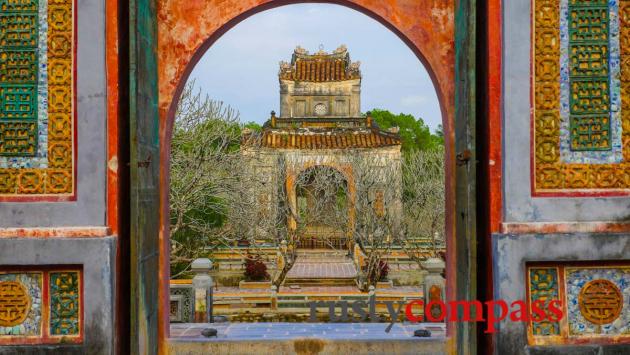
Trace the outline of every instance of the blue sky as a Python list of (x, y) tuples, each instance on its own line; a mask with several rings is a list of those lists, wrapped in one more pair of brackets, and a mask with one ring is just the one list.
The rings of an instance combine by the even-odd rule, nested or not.
[(225, 34), (205, 53), (192, 72), (189, 80), (194, 80), (200, 89), (214, 99), (222, 101), (240, 111), (242, 122), (254, 121), (260, 123), (268, 119), (270, 110), (278, 111), (279, 102), (278, 69), (280, 60), (290, 61), (295, 46), (299, 45), (313, 53), (322, 45), (327, 52), (343, 44), (347, 45), (352, 61), (361, 61), (362, 79), (362, 97), (361, 108), (363, 112), (376, 108), (383, 108), (395, 113), (408, 113), (421, 118), (434, 130), (442, 121), (436, 91), (425, 68), (408, 47), (392, 32), (376, 21), (361, 13), (343, 6), (327, 4), (300, 4), (280, 7), (257, 14), (244, 20)]

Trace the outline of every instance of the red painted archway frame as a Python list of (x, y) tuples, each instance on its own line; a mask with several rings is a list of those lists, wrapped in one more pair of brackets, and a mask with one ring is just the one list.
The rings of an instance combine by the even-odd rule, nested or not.
[[(455, 244), (454, 197), (455, 192), (454, 161), (454, 2), (450, 0), (418, 1), (412, 0), (340, 0), (336, 1), (262, 0), (222, 0), (200, 1), (160, 0), (158, 4), (158, 53), (160, 136), (160, 191), (161, 231), (160, 276), (161, 284), (158, 296), (162, 303), (159, 309), (160, 328), (159, 337), (164, 341), (168, 336), (168, 291), (169, 268), (168, 255), (169, 225), (168, 195), (170, 142), (175, 110), (180, 95), (191, 71), (209, 47), (225, 33), (241, 21), (259, 12), (283, 5), (310, 2), (340, 4), (359, 11), (375, 19), (392, 31), (409, 47), (423, 64), (433, 81), (441, 107), (446, 149), (446, 231), (449, 259), (447, 266), (447, 275), (454, 275), (455, 265), (454, 248)], [(447, 277), (447, 298), (454, 299), (456, 285), (454, 277)]]

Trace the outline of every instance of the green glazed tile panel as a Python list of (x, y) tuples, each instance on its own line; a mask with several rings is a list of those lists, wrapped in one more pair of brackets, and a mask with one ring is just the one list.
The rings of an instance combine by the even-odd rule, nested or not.
[(51, 272), (50, 275), (50, 335), (74, 335), (79, 334), (80, 311), (79, 307), (80, 297), (80, 287), (79, 272), (72, 271), (66, 272)]
[(0, 0), (0, 156), (34, 156), (37, 152), (37, 132), (38, 128), (37, 95), (38, 61), (37, 51), (38, 45), (38, 0), (25, 1)]

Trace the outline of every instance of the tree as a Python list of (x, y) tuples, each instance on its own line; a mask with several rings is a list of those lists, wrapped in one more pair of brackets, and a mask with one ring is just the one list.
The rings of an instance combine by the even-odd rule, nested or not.
[[(295, 176), (287, 177), (288, 163), (283, 156), (277, 156), (274, 165), (274, 171), (267, 176), (255, 173), (255, 167), (260, 165), (257, 160), (261, 159), (260, 152), (256, 147), (258, 143), (250, 140), (247, 147), (243, 149), (245, 171), (249, 171), (247, 182), (247, 192), (243, 197), (249, 202), (238, 205), (245, 207), (236, 213), (230, 214), (229, 222), (237, 225), (242, 234), (248, 235), (252, 239), (266, 239), (278, 246), (275, 272), (271, 278), (274, 285), (280, 287), (297, 260), (297, 250), (304, 238), (316, 228), (324, 226), (328, 228), (327, 233), (344, 235), (347, 231), (347, 192), (348, 186), (344, 176), (335, 169), (323, 166), (317, 166), (306, 169)], [(260, 187), (265, 184), (270, 184), (276, 188), (270, 195)]]
[(374, 119), (381, 129), (388, 129), (394, 127), (399, 127), (399, 133), (401, 137), (402, 145), (402, 149), (404, 153), (415, 150), (427, 150), (434, 149), (444, 144), (443, 135), (441, 131), (441, 124), (435, 134), (431, 133), (430, 129), (420, 117), (416, 119), (413, 115), (400, 113), (396, 115), (386, 110), (378, 109), (373, 109), (370, 113), (371, 117)]
[(241, 133), (238, 111), (212, 100), (195, 90), (194, 83), (188, 83), (183, 91), (176, 114), (171, 144), (169, 197), (170, 215), (171, 252), (170, 256), (172, 277), (176, 278), (186, 271), (192, 260), (207, 255), (208, 248), (212, 249), (222, 245), (232, 245), (239, 235), (227, 221), (230, 210), (238, 209), (244, 189), (242, 175), (234, 172), (233, 166), (239, 166), (241, 159), (239, 152)]
[(411, 259), (419, 263), (427, 257), (439, 257), (445, 246), (444, 231), (445, 213), (444, 148), (439, 148), (433, 150), (408, 152), (403, 158), (402, 172), (403, 190), (403, 230), (404, 240), (400, 240), (399, 243)]
[(251, 121), (243, 125), (243, 127), (255, 132), (261, 132), (262, 130), (262, 126), (255, 122)]
[(359, 263), (358, 276), (360, 290), (366, 291), (377, 283), (387, 271), (385, 258), (390, 252), (396, 238), (401, 232), (400, 217), (402, 212), (400, 174), (400, 160), (384, 162), (380, 159), (365, 152), (352, 154), (351, 158), (354, 181), (355, 196), (352, 202), (352, 207), (354, 215), (354, 225), (352, 230), (353, 240), (360, 250), (365, 262)]

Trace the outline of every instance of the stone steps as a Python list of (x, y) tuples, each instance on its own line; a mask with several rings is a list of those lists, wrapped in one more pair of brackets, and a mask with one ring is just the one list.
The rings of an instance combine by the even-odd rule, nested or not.
[(285, 285), (314, 286), (349, 286), (356, 287), (356, 279), (357, 272), (353, 262), (344, 251), (318, 250), (309, 250), (307, 251), (299, 251), (296, 261), (293, 267), (289, 272), (285, 281)]
[(357, 286), (354, 278), (289, 278), (285, 279), (284, 285), (287, 286), (296, 285), (305, 287), (324, 286)]

